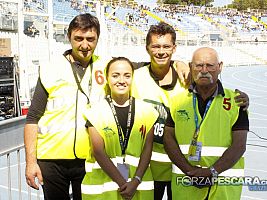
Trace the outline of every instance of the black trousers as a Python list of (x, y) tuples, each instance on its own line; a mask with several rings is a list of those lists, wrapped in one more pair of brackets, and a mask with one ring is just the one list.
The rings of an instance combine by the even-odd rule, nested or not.
[(74, 159), (70, 160), (38, 160), (38, 164), (42, 172), (43, 180), (44, 185), (42, 186), (45, 200), (70, 200), (69, 188), (71, 183), (72, 189), (72, 194), (73, 200), (81, 200), (81, 185), (83, 178), (85, 174), (85, 160), (79, 159)]
[(162, 199), (164, 195), (165, 188), (167, 187), (167, 194), (168, 200), (172, 200), (171, 182), (172, 181), (154, 181), (154, 200), (162, 200)]

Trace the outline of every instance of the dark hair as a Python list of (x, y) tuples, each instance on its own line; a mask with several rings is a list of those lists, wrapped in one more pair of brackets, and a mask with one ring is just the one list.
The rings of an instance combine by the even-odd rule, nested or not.
[(147, 48), (151, 41), (152, 34), (161, 35), (171, 34), (172, 38), (173, 45), (174, 43), (175, 45), (176, 37), (176, 33), (173, 27), (170, 25), (164, 22), (160, 22), (156, 25), (151, 25), (146, 37), (146, 46)]
[(94, 16), (88, 13), (84, 13), (86, 14), (81, 14), (76, 16), (70, 23), (68, 29), (68, 38), (72, 37), (71, 36), (72, 31), (75, 30), (79, 29), (80, 30), (85, 30), (85, 31), (89, 29), (95, 28), (96, 29), (98, 38), (99, 38), (100, 32), (100, 25), (97, 17)]
[[(134, 67), (132, 63), (128, 58), (124, 57), (114, 57), (116, 58), (112, 58), (108, 63), (105, 69), (105, 76), (107, 81), (108, 79), (108, 73), (111, 65), (116, 62), (120, 61), (124, 61), (128, 63), (131, 67), (132, 71), (132, 75), (134, 72)], [(110, 90), (108, 83), (106, 83), (105, 88), (105, 92), (106, 94), (110, 94), (111, 93)]]

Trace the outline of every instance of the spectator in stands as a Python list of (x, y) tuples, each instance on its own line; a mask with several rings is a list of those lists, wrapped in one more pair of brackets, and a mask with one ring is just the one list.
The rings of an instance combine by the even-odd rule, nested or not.
[(26, 0), (24, 2), (24, 8), (26, 12), (29, 12), (30, 10), (30, 6), (28, 1)]
[(164, 144), (166, 151), (173, 163), (172, 172), (172, 192), (173, 198), (181, 200), (188, 199), (211, 200), (224, 199), (239, 200), (241, 197), (242, 185), (219, 185), (217, 181), (218, 175), (221, 178), (235, 178), (244, 176), (244, 159), (243, 154), (246, 149), (246, 139), (249, 128), (248, 113), (238, 106), (234, 100), (236, 93), (232, 90), (223, 88), (222, 84), (219, 80), (218, 77), (221, 72), (223, 63), (219, 61), (217, 52), (211, 48), (204, 47), (198, 49), (194, 52), (190, 66), (193, 83), (188, 90), (171, 99), (170, 106), (171, 117), (168, 117), (164, 137)]
[(48, 28), (48, 22), (47, 21), (43, 22), (45, 23), (44, 28), (44, 32), (45, 38), (48, 38), (48, 33), (49, 35)]
[(34, 24), (33, 24), (27, 29), (29, 29), (29, 33), (30, 32), (32, 37), (36, 37), (34, 36), (39, 35), (39, 30), (36, 28)]
[(258, 42), (258, 38), (256, 36), (255, 41), (256, 46)]
[(65, 37), (67, 38), (68, 36), (68, 27), (64, 27), (64, 28), (63, 32)]
[(28, 28), (24, 30), (24, 34), (31, 37), (35, 37), (35, 36), (39, 35), (39, 31), (35, 26), (33, 23), (31, 25), (27, 27)]
[(28, 185), (36, 189), (40, 189), (35, 182), (36, 177), (43, 188), (45, 200), (50, 200), (69, 199), (69, 187), (71, 183), (73, 198), (77, 200), (81, 199), (81, 183), (85, 173), (84, 162), (90, 148), (87, 131), (85, 127), (85, 120), (82, 116), (82, 112), (86, 107), (87, 103), (91, 103), (98, 100), (103, 92), (104, 81), (103, 72), (104, 63), (94, 53), (98, 40), (100, 32), (100, 26), (97, 18), (89, 14), (82, 14), (75, 17), (70, 23), (68, 31), (68, 36), (72, 49), (65, 52), (63, 55), (51, 60), (50, 62), (40, 66), (40, 74), (33, 99), (27, 117), (24, 135), (26, 155), (26, 178)]

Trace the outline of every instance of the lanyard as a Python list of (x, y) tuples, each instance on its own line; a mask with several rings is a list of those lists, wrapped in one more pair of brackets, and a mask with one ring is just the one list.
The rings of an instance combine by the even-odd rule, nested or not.
[(125, 154), (125, 151), (127, 147), (129, 139), (131, 126), (132, 107), (132, 97), (130, 97), (129, 102), (129, 108), (127, 122), (127, 127), (126, 132), (124, 136), (124, 141), (123, 138), (122, 129), (120, 124), (119, 123), (118, 118), (114, 105), (110, 96), (109, 94), (106, 98), (110, 106), (116, 123), (118, 131), (119, 136), (119, 140), (122, 152), (122, 154)]
[(205, 110), (203, 117), (200, 123), (198, 125), (198, 118), (197, 114), (196, 107), (197, 98), (195, 94), (193, 94), (193, 101), (194, 113), (194, 117), (196, 128), (196, 130), (193, 137), (195, 138), (193, 139), (197, 139), (199, 133), (200, 127), (205, 118), (208, 111), (211, 105), (213, 99), (210, 99), (207, 104)]
[[(71, 65), (75, 80), (79, 90), (85, 95), (87, 99), (87, 103), (90, 104), (90, 102), (89, 98), (82, 88), (80, 82), (81, 84), (82, 79), (81, 77), (81, 81), (79, 81), (76, 70), (75, 71), (75, 67), (76, 67), (74, 62), (71, 62)], [(92, 86), (92, 75), (93, 65), (93, 61), (89, 66), (91, 70), (91, 72), (89, 82), (88, 91), (90, 97)]]

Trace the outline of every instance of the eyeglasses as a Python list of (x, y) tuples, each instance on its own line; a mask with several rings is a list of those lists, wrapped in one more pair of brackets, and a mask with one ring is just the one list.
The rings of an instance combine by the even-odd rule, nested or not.
[(169, 52), (173, 50), (174, 45), (166, 45), (168, 44), (164, 45), (160, 46), (162, 45), (151, 45), (150, 47), (153, 52), (159, 52), (161, 50), (163, 52)]
[(217, 66), (221, 64), (220, 63), (214, 64), (209, 64), (211, 63), (202, 64), (204, 63), (198, 64), (192, 63), (192, 65), (196, 70), (200, 70), (203, 69), (204, 66), (206, 66), (206, 69), (209, 71), (216, 71)]

